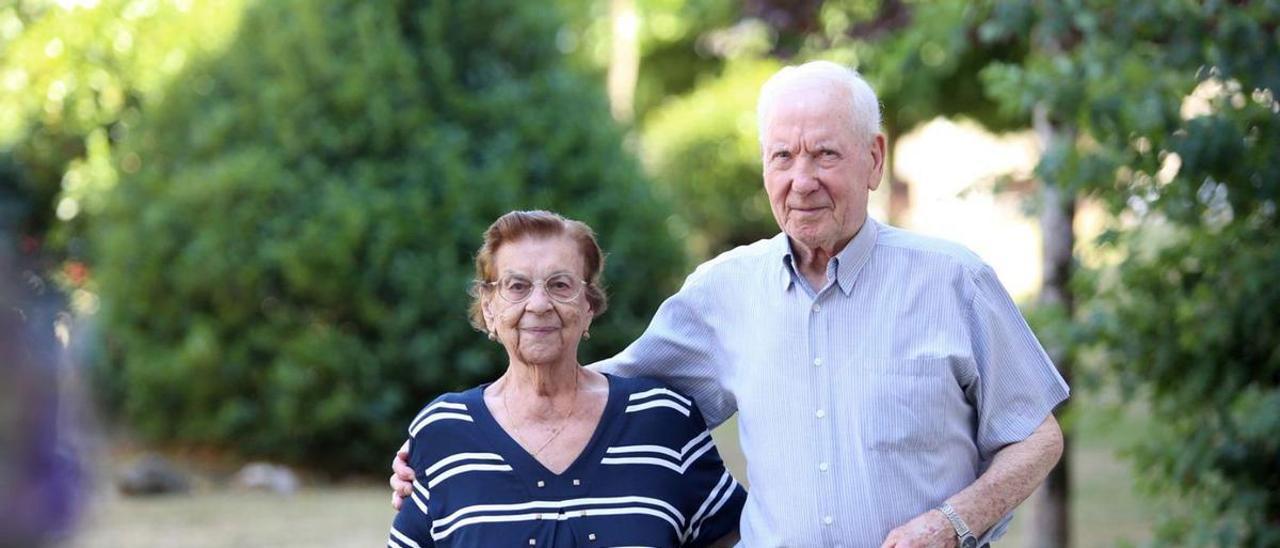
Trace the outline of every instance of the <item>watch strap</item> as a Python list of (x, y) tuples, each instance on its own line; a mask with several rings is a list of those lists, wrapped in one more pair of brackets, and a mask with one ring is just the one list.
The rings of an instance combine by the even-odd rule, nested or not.
[(976, 544), (976, 540), (971, 530), (950, 504), (945, 501), (936, 508), (944, 515), (952, 525), (958, 541), (958, 545), (962, 547)]

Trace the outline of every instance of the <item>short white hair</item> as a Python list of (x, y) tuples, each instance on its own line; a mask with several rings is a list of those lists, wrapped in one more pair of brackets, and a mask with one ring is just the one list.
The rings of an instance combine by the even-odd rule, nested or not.
[(784, 67), (777, 72), (762, 86), (757, 103), (757, 117), (759, 137), (762, 146), (767, 132), (766, 122), (774, 103), (784, 91), (797, 89), (814, 82), (832, 84), (846, 90), (851, 100), (848, 106), (856, 137), (870, 139), (880, 132), (881, 114), (879, 100), (870, 86), (856, 70), (828, 61), (812, 61), (801, 65)]

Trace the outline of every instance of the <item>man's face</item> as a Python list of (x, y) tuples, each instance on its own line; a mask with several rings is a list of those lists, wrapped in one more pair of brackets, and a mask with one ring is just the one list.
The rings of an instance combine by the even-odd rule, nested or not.
[(808, 252), (821, 249), (834, 256), (856, 234), (865, 220), (869, 192), (878, 187), (883, 169), (884, 137), (878, 134), (872, 139), (857, 137), (846, 91), (828, 83), (815, 83), (807, 87), (795, 87), (778, 95), (768, 114), (763, 144), (763, 178), (773, 214), (780, 228)]

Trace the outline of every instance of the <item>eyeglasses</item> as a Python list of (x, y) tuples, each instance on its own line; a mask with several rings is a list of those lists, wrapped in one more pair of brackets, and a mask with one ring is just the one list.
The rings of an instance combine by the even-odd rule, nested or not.
[(569, 303), (575, 300), (581, 293), (587, 282), (564, 273), (553, 275), (543, 280), (535, 281), (519, 276), (506, 276), (494, 282), (488, 282), (483, 285), (496, 288), (499, 296), (504, 300), (513, 304), (521, 303), (529, 299), (537, 286), (541, 286), (549, 298), (560, 303)]

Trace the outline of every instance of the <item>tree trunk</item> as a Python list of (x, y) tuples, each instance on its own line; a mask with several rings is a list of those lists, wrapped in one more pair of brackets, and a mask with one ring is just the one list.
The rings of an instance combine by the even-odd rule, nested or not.
[(634, 116), (634, 94), (638, 77), (639, 63), (638, 29), (639, 21), (635, 6), (634, 0), (610, 0), (611, 35), (611, 56), (607, 77), (607, 89), (612, 115), (615, 120), (625, 123), (631, 122)]
[[(1058, 307), (1068, 319), (1074, 316), (1074, 298), (1069, 283), (1074, 268), (1073, 251), (1075, 237), (1073, 225), (1076, 207), (1076, 195), (1050, 181), (1041, 181), (1042, 210), (1040, 215), (1043, 255), (1043, 280), (1039, 301), (1042, 306)], [(1070, 477), (1070, 434), (1064, 430), (1064, 448), (1062, 458), (1046, 479), (1035, 513), (1035, 524), (1032, 542), (1036, 548), (1066, 548), (1070, 539), (1070, 512), (1069, 499)], [(1043, 153), (1059, 146), (1071, 146), (1075, 138), (1074, 129), (1051, 121), (1045, 105), (1038, 105), (1033, 112), (1033, 124)], [(1070, 384), (1072, 366), (1069, 354), (1059, 343), (1045, 349), (1065, 380)], [(1064, 412), (1068, 401), (1058, 412)]]

